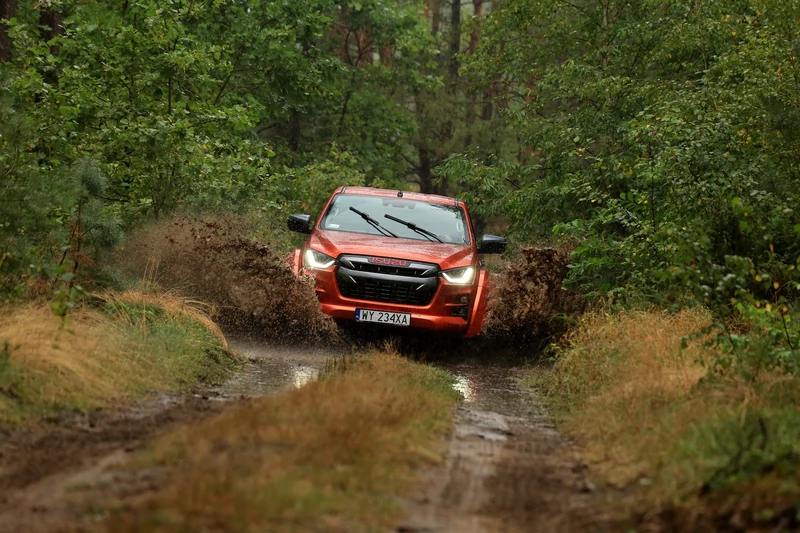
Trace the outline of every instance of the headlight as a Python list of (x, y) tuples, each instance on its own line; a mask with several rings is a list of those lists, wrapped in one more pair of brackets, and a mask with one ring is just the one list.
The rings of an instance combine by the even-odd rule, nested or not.
[(441, 272), (442, 277), (449, 283), (461, 285), (467, 285), (473, 282), (475, 274), (475, 268), (470, 266), (471, 267), (462, 267)]
[(333, 258), (321, 252), (308, 248), (310, 249), (306, 249), (304, 257), (305, 259), (304, 263), (306, 267), (317, 269), (326, 269), (335, 264), (336, 260)]

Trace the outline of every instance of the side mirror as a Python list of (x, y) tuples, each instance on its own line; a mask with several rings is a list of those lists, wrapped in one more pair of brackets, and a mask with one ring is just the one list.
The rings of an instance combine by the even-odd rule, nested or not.
[(478, 246), (478, 252), (482, 254), (503, 254), (506, 250), (507, 244), (507, 240), (503, 237), (491, 235), (483, 235)]
[(311, 233), (311, 215), (305, 214), (295, 214), (289, 216), (287, 220), (287, 225), (289, 230), (300, 233), (309, 234)]

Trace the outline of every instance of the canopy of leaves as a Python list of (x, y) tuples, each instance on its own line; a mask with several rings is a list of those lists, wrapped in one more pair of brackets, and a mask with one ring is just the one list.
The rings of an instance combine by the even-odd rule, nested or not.
[(319, 208), (320, 198), (338, 185), (362, 183), (400, 187), (409, 174), (408, 159), (416, 126), (412, 95), (438, 84), (438, 78), (425, 72), (436, 52), (419, 3), (406, 0), (310, 0), (305, 2), (248, 0), (76, 2), (66, 1), (18, 5), (17, 15), (0, 26), (13, 45), (12, 60), (0, 64), (3, 81), (0, 87), (2, 202), (0, 209), (0, 268), (23, 276), (30, 263), (37, 272), (79, 253), (91, 262), (88, 244), (111, 246), (117, 240), (120, 220), (129, 225), (142, 217), (163, 215), (177, 208), (268, 206), (280, 209)]

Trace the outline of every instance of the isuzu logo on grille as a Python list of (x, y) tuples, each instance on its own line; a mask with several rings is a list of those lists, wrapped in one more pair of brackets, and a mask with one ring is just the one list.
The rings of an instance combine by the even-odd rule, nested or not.
[(409, 261), (405, 260), (387, 258), (375, 257), (370, 257), (369, 260), (370, 263), (375, 264), (389, 266), (401, 267), (405, 267), (409, 265)]

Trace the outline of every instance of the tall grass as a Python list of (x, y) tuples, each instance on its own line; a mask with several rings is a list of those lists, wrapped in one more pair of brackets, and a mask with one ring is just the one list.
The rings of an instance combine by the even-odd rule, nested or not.
[(0, 361), (0, 423), (17, 423), (34, 419), (58, 409), (85, 409), (135, 397), (152, 390), (174, 391), (187, 389), (202, 381), (220, 380), (234, 365), (221, 333), (197, 305), (168, 294), (157, 295), (129, 291), (104, 296), (99, 307), (83, 307), (73, 312), (67, 328), (53, 315), (45, 303), (29, 303), (22, 306), (6, 307), (0, 311), (0, 343), (4, 347)]
[(641, 511), (677, 506), (713, 505), (713, 513), (741, 511), (753, 520), (765, 510), (800, 498), (800, 380), (790, 376), (766, 373), (750, 383), (706, 371), (718, 354), (702, 338), (688, 343), (686, 338), (709, 323), (710, 317), (700, 308), (671, 315), (661, 312), (631, 312), (617, 315), (595, 314), (586, 315), (557, 355), (552, 368), (530, 371), (528, 382), (546, 393), (555, 407), (564, 430), (584, 444), (585, 456), (606, 483), (634, 491), (633, 507)]

